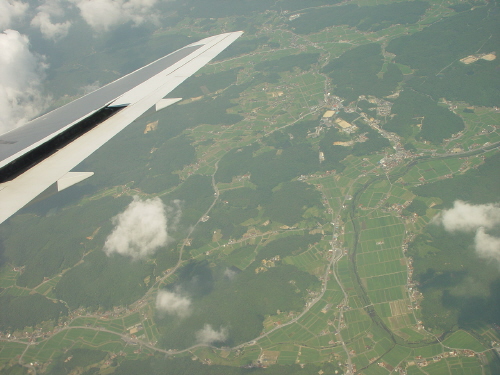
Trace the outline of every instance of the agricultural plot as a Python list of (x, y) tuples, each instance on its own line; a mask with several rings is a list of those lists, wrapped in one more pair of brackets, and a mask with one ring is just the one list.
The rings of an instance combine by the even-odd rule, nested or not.
[(412, 351), (412, 350), (406, 347), (403, 347), (399, 345), (396, 345), (390, 352), (384, 355), (381, 359), (383, 361), (387, 363), (394, 368), (395, 367), (397, 366), (411, 355)]
[(346, 327), (341, 331), (342, 337), (345, 340), (353, 340), (360, 335), (364, 335), (368, 329), (372, 326), (372, 322), (363, 309), (354, 309), (348, 311), (344, 314)]
[[(377, 361), (393, 347), (392, 343), (386, 338), (380, 339), (373, 337), (373, 339), (367, 340), (366, 338), (358, 340), (352, 347), (353, 352), (354, 351), (355, 355), (353, 359), (357, 366), (361, 366), (365, 367)], [(381, 367), (375, 366), (370, 367), (376, 369)], [(388, 373), (386, 371), (381, 373)]]
[(472, 350), (476, 352), (481, 352), (486, 349), (479, 341), (468, 333), (462, 330), (458, 330), (448, 337), (443, 341), (443, 345), (449, 348), (456, 349), (468, 349)]
[(431, 358), (443, 352), (444, 350), (443, 346), (440, 344), (434, 344), (430, 345), (419, 348), (414, 349), (414, 356), (417, 357), (427, 358)]
[(3, 363), (8, 362), (9, 362), (14, 359), (18, 356), (22, 354), (26, 347), (27, 346), (20, 343), (16, 343), (12, 342), (10, 343), (3, 343), (0, 347), (0, 359)]
[(361, 195), (359, 199), (359, 207), (363, 209), (374, 208), (381, 203), (381, 199), (387, 198), (389, 187), (389, 182), (386, 180), (382, 180), (372, 186)]
[(8, 288), (13, 286), (16, 284), (16, 280), (19, 274), (19, 272), (14, 270), (13, 268), (7, 265), (6, 264), (1, 271), (0, 276), (0, 288)]
[(307, 341), (312, 339), (316, 339), (316, 335), (308, 330), (304, 327), (298, 324), (293, 324), (284, 328), (285, 334), (295, 343), (301, 345), (305, 345)]
[(324, 244), (319, 244), (309, 249), (301, 254), (294, 256), (290, 256), (283, 259), (285, 263), (294, 265), (296, 267), (312, 274), (316, 274), (321, 273), (324, 269), (324, 265), (325, 255), (328, 243), (322, 243)]
[(499, 113), (488, 108), (480, 108), (476, 107), (472, 109), (460, 104), (459, 103), (457, 110), (464, 119), (467, 125), (467, 126), (462, 136), (456, 139), (452, 139), (447, 145), (447, 149), (453, 152), (456, 148), (464, 150), (475, 148), (473, 145), (481, 144), (482, 145), (487, 142), (493, 143), (500, 141), (500, 135), (497, 128), (500, 123), (500, 115)]
[(463, 160), (456, 158), (449, 158), (437, 160), (422, 163), (414, 167), (406, 174), (400, 180), (406, 184), (412, 185), (432, 182), (444, 177), (453, 175), (459, 172), (463, 165)]
[(416, 342), (424, 340), (430, 336), (425, 331), (421, 330), (420, 332), (416, 329), (408, 327), (403, 327), (405, 328), (400, 328), (397, 332), (397, 334), (406, 340), (410, 342)]
[(51, 296), (51, 293), (53, 289), (62, 277), (62, 275), (58, 275), (47, 281), (42, 283), (34, 289), (37, 292), (43, 295), (47, 296)]

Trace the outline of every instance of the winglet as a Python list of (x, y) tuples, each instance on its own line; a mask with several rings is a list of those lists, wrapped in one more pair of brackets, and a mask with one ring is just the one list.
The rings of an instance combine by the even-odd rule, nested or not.
[(57, 181), (57, 191), (61, 191), (65, 189), (94, 175), (94, 172), (68, 172), (61, 178)]
[(162, 99), (157, 102), (155, 106), (155, 110), (158, 111), (159, 111), (165, 108), (182, 100), (182, 98), (165, 98), (167, 99)]

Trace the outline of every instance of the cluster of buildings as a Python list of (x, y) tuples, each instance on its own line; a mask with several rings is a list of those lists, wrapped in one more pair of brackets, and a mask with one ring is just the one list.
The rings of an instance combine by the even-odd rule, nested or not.
[[(376, 110), (378, 115), (381, 116), (387, 116), (391, 114), (392, 103), (383, 99), (378, 98), (373, 96), (368, 96), (363, 95), (359, 96), (358, 100), (365, 100), (372, 104), (376, 104)], [(400, 96), (398, 92), (396, 95), (391, 97), (395, 97)]]
[(261, 264), (262, 262), (262, 266), (256, 268), (255, 271), (256, 274), (263, 272), (265, 272), (270, 268), (275, 267), (277, 262), (278, 262), (281, 260), (279, 255), (277, 255), (269, 259), (262, 259)]
[[(396, 367), (392, 366), (386, 362), (383, 361), (376, 363), (381, 367), (386, 369), (392, 373), (398, 373), (401, 375), (407, 375), (407, 368), (413, 366), (423, 367), (427, 366), (432, 363), (437, 362), (445, 358), (462, 356), (463, 357), (473, 357), (477, 354), (474, 351), (466, 349), (457, 349), (459, 350), (454, 350), (437, 355), (431, 358), (424, 358), (421, 356), (417, 356), (413, 359), (408, 361), (405, 365), (401, 364)], [(481, 360), (484, 355), (482, 354), (478, 354)], [(377, 358), (373, 358), (369, 362), (374, 362)]]
[(458, 356), (467, 357), (473, 357), (477, 355), (474, 351), (467, 349), (455, 349), (457, 350), (452, 350), (432, 357), (432, 359), (428, 358), (424, 358), (421, 356), (416, 356), (414, 360), (408, 361), (407, 366), (412, 366), (416, 365), (420, 367), (424, 367), (434, 362), (437, 362), (443, 359), (451, 357), (460, 357)]

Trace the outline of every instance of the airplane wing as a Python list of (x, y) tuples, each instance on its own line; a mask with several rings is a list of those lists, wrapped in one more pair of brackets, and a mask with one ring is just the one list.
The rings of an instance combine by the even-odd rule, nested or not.
[(153, 106), (159, 110), (177, 102), (180, 98), (164, 98), (176, 87), (206, 64), (237, 39), (243, 32), (231, 32), (210, 37), (189, 45), (157, 60), (95, 91), (35, 119), (22, 126), (0, 136), (0, 224), (20, 209), (36, 198), (47, 196), (64, 189), (91, 176), (93, 172), (69, 172), (77, 165)]

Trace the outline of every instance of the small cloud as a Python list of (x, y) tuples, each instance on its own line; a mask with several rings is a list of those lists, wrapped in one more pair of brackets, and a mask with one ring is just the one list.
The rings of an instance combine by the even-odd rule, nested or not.
[(500, 224), (500, 205), (491, 203), (491, 204), (474, 205), (458, 200), (454, 202), (454, 207), (443, 211), (433, 222), (437, 224), (442, 224), (446, 231), (451, 232), (459, 231), (466, 232), (475, 232), (474, 246), (477, 254), (483, 258), (497, 260), (500, 264), (500, 238), (485, 232), (497, 228)]
[(229, 279), (231, 280), (236, 276), (237, 272), (233, 270), (229, 269), (231, 268), (226, 268), (224, 272), (224, 276)]
[(166, 208), (161, 199), (157, 197), (142, 201), (139, 197), (135, 196), (130, 204), (124, 211), (113, 218), (112, 220), (115, 225), (115, 229), (108, 237), (105, 243), (104, 248), (105, 253), (109, 256), (116, 253), (136, 259), (144, 258), (151, 255), (159, 248), (167, 245), (168, 241)]
[(32, 53), (29, 49), (29, 40), (27, 36), (21, 34), (15, 30), (5, 30), (0, 36), (0, 134), (22, 125), (36, 116), (47, 107), (48, 99), (43, 96), (41, 90), (41, 83), (45, 76), (45, 71), (48, 67), (43, 56)]
[(67, 35), (71, 24), (69, 21), (61, 22), (53, 22), (53, 18), (60, 19), (64, 17), (64, 11), (59, 0), (46, 0), (43, 4), (37, 7), (38, 12), (31, 22), (31, 26), (39, 28), (44, 38), (56, 41), (59, 40)]
[(447, 231), (475, 231), (477, 228), (482, 227), (489, 229), (500, 223), (500, 207), (496, 204), (474, 205), (458, 200), (454, 202), (454, 207), (444, 211), (436, 218), (436, 222), (441, 223)]
[(9, 0), (0, 0), (0, 29), (3, 30), (7, 29), (12, 26), (14, 20), (22, 17), (26, 12), (28, 8), (28, 4), (21, 1)]
[(183, 201), (177, 199), (170, 202), (166, 209), (167, 215), (168, 217), (169, 231), (176, 231), (180, 222), (181, 216), (182, 218), (182, 205)]
[(498, 261), (500, 264), (500, 238), (487, 234), (482, 227), (477, 230), (475, 238), (475, 248), (478, 255), (486, 259), (492, 259)]
[(52, 23), (50, 14), (44, 12), (40, 12), (31, 20), (31, 26), (39, 28), (44, 38), (49, 39), (56, 41), (61, 39), (67, 35), (71, 24), (67, 21), (63, 23)]
[(158, 0), (71, 0), (79, 9), (82, 17), (95, 31), (107, 31), (114, 26), (131, 22), (136, 26), (146, 22), (158, 24), (158, 14), (152, 10)]
[(145, 258), (153, 254), (161, 247), (168, 245), (172, 240), (171, 232), (176, 231), (182, 214), (182, 201), (178, 200), (171, 201), (171, 206), (166, 206), (159, 197), (142, 201), (139, 197), (134, 196), (133, 200), (125, 211), (115, 216), (112, 220), (116, 227), (108, 237), (103, 248), (108, 257), (115, 253), (130, 257), (135, 260)]
[(191, 300), (187, 297), (178, 292), (174, 292), (163, 290), (158, 292), (156, 300), (156, 307), (159, 312), (166, 313), (170, 315), (176, 315), (182, 318), (189, 316), (191, 312)]
[(210, 324), (204, 324), (204, 328), (196, 332), (196, 339), (198, 343), (203, 344), (211, 344), (217, 342), (223, 342), (227, 340), (228, 336), (228, 331), (226, 327), (221, 327), (219, 331), (213, 329)]

